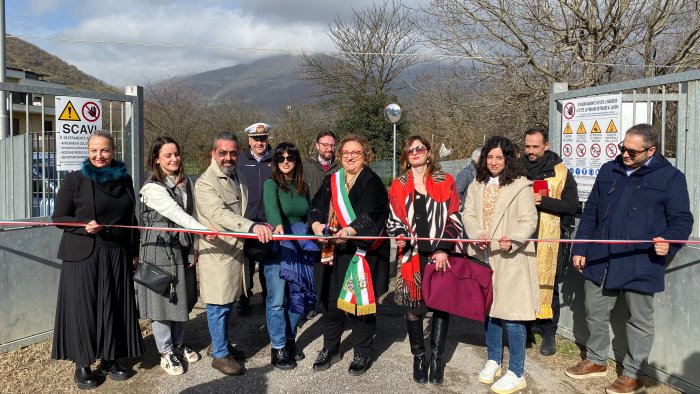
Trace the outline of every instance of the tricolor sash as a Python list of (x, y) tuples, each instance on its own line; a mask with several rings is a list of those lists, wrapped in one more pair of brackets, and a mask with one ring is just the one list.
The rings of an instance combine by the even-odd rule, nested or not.
[[(355, 254), (352, 258), (343, 280), (338, 301), (338, 308), (347, 312), (358, 316), (376, 313), (376, 303), (370, 269), (365, 256), (367, 251), (357, 247)], [(342, 168), (331, 176), (331, 200), (337, 216), (342, 228), (347, 227), (357, 218), (350, 201), (345, 181), (346, 177), (345, 170)]]

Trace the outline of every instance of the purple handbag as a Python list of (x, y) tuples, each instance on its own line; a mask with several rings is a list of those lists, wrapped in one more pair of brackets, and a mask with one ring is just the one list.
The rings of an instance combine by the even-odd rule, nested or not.
[(422, 291), (425, 304), (430, 308), (446, 312), (469, 319), (484, 322), (488, 314), (493, 300), (492, 278), (493, 270), (484, 262), (460, 254), (452, 255), (448, 258), (451, 268), (446, 271), (436, 271), (434, 263), (426, 265), (423, 276)]

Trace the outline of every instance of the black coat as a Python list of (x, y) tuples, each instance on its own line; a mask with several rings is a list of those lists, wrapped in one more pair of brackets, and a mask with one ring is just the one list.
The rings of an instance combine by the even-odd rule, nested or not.
[[(95, 188), (92, 180), (80, 171), (74, 171), (66, 175), (56, 196), (55, 207), (52, 217), (53, 222), (87, 223), (95, 219), (98, 224), (104, 224), (96, 217), (95, 204)], [(90, 256), (94, 251), (96, 235), (87, 233), (84, 226), (60, 226), (64, 231), (59, 247), (57, 258), (66, 261), (81, 261)], [(123, 230), (128, 236), (128, 244), (124, 247), (134, 256), (138, 256), (138, 244), (139, 234), (138, 230)], [(132, 207), (135, 206), (135, 199), (132, 180), (130, 176), (121, 180), (126, 186), (127, 194), (132, 203)], [(132, 210), (130, 223), (118, 223), (133, 226), (138, 224)], [(118, 232), (117, 229), (104, 228), (101, 232), (106, 231)]]
[[(348, 241), (347, 243), (336, 245), (334, 266), (325, 266), (321, 281), (317, 284), (322, 301), (337, 299), (350, 261), (359, 247), (368, 251), (366, 257), (370, 270), (376, 298), (388, 291), (389, 273), (389, 242), (385, 240), (379, 248), (371, 249), (375, 241)], [(388, 193), (382, 181), (369, 167), (365, 167), (359, 175), (349, 193), (350, 202), (357, 217), (349, 226), (357, 231), (357, 236), (377, 236), (381, 234), (389, 215)], [(331, 174), (323, 180), (319, 190), (313, 198), (309, 215), (309, 223), (318, 222), (326, 225), (328, 218), (329, 206), (331, 199)]]

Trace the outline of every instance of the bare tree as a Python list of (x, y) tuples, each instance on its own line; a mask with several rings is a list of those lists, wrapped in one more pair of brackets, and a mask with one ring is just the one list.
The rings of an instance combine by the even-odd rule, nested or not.
[(428, 17), (419, 25), (429, 43), (444, 53), (470, 58), (479, 65), (471, 71), (483, 72), (492, 77), (511, 79), (524, 90), (542, 95), (546, 94), (550, 82), (568, 82), (571, 88), (587, 87), (617, 79), (623, 76), (653, 76), (700, 66), (698, 48), (700, 41), (700, 20), (697, 0), (645, 0), (641, 1), (613, 0), (602, 2), (586, 0), (435, 0), (422, 10)]
[[(435, 110), (433, 117), (458, 128), (469, 139), (460, 146), (458, 137), (445, 132), (441, 137), (452, 141), (457, 150), (463, 152), (484, 135), (504, 134), (519, 143), (522, 130), (533, 124), (546, 122), (549, 87), (552, 82), (568, 82), (570, 88), (575, 89), (632, 78), (653, 76), (686, 70), (700, 65), (700, 22), (697, 0), (612, 0), (604, 2), (585, 0), (434, 0), (421, 9), (423, 17), (416, 23), (428, 46), (453, 59), (452, 72), (417, 86), (424, 103), (436, 102), (444, 105), (420, 107), (417, 111)], [(478, 129), (475, 134), (468, 130)]]
[[(147, 84), (145, 91), (144, 115), (146, 144), (150, 144), (156, 136), (164, 135), (174, 137), (181, 146), (189, 174), (203, 171), (209, 164), (209, 151), (211, 147), (211, 140), (216, 133), (224, 130), (236, 132), (240, 137), (245, 127), (262, 119), (262, 112), (241, 102), (224, 101), (215, 105), (210, 104), (208, 100), (198, 92), (196, 86), (187, 86), (180, 84), (174, 79), (168, 79), (155, 84)], [(247, 140), (241, 139), (242, 145)]]
[(334, 119), (324, 114), (317, 105), (307, 105), (299, 103), (284, 107), (279, 110), (276, 117), (276, 123), (273, 137), (274, 145), (284, 141), (293, 142), (298, 146), (300, 153), (304, 156), (308, 156), (315, 152), (315, 139), (319, 132), (331, 129)]
[(403, 88), (397, 79), (400, 73), (417, 62), (415, 55), (417, 42), (410, 11), (395, 0), (385, 0), (380, 4), (375, 4), (359, 10), (354, 10), (352, 20), (346, 23), (338, 16), (330, 26), (330, 37), (339, 53), (332, 55), (304, 55), (301, 67), (303, 78), (315, 82), (318, 88), (317, 95), (336, 105), (347, 103), (354, 97), (387, 93)]

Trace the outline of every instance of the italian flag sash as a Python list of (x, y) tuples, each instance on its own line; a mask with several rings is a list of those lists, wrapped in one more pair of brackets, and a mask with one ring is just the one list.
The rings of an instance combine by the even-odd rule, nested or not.
[[(376, 305), (373, 285), (370, 270), (365, 256), (366, 250), (357, 248), (345, 274), (338, 301), (338, 308), (347, 312), (358, 316), (376, 313)], [(357, 218), (350, 201), (345, 183), (346, 176), (344, 168), (342, 168), (331, 176), (331, 199), (335, 212), (342, 227), (346, 227)]]

